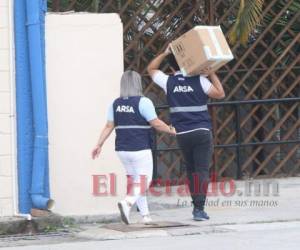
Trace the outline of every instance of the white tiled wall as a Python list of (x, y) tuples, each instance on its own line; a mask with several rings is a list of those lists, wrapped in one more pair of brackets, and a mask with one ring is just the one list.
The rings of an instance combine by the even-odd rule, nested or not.
[(13, 60), (13, 56), (11, 53), (12, 42), (10, 38), (10, 32), (13, 27), (10, 20), (11, 16), (9, 11), (11, 10), (9, 3), (10, 0), (1, 0), (0, 3), (0, 216), (9, 216), (13, 215), (13, 195), (15, 195), (13, 191), (13, 157), (15, 157), (14, 152), (12, 152), (12, 143), (15, 137), (15, 131), (12, 131), (12, 124), (14, 117), (14, 112), (11, 106), (11, 98), (15, 93), (11, 93), (13, 84), (12, 73), (13, 69), (10, 65), (11, 60)]

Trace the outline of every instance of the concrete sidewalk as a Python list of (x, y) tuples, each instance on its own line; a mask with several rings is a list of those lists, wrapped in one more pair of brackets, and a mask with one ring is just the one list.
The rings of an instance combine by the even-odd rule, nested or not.
[[(253, 184), (251, 189), (247, 190), (250, 181), (239, 181), (232, 183), (234, 187), (234, 194), (228, 195), (223, 195), (229, 193), (229, 182), (225, 185), (221, 183), (217, 183), (217, 195), (208, 196), (206, 210), (211, 219), (204, 222), (196, 222), (192, 220), (192, 209), (189, 195), (182, 195), (183, 191), (185, 190), (183, 186), (172, 187), (170, 193), (165, 187), (155, 188), (156, 193), (161, 191), (162, 195), (158, 196), (150, 193), (148, 197), (151, 214), (153, 219), (158, 225), (151, 227), (145, 227), (139, 223), (141, 219), (140, 215), (136, 212), (132, 212), (131, 219), (133, 224), (128, 232), (124, 232), (120, 219), (119, 214), (92, 216), (72, 217), (64, 218), (57, 216), (37, 219), (35, 227), (41, 229), (36, 231), (43, 231), (43, 228), (53, 228), (60, 227), (69, 222), (76, 225), (77, 229), (74, 236), (83, 239), (96, 239), (100, 240), (171, 235), (174, 234), (196, 234), (206, 232), (213, 232), (217, 230), (226, 231), (226, 229), (217, 226), (230, 225), (281, 222), (300, 221), (300, 177), (292, 177), (294, 178), (255, 180), (251, 181), (256, 183), (256, 187), (260, 187), (255, 195)], [(14, 233), (14, 228), (18, 229), (24, 227), (24, 219), (16, 218), (1, 218), (0, 223), (1, 233), (5, 235), (4, 229), (7, 229), (7, 233)], [(111, 224), (116, 223), (114, 229), (104, 227), (107, 223)], [(167, 225), (175, 222), (189, 226), (177, 225), (179, 227)], [(270, 191), (265, 196), (262, 191)]]
[[(131, 221), (133, 225), (126, 226), (132, 229), (126, 231), (120, 222), (115, 225), (113, 230), (104, 225), (88, 225), (84, 230), (77, 234), (77, 237), (85, 239), (101, 240), (151, 237), (177, 235), (186, 235), (221, 232), (229, 232), (232, 230), (229, 225), (273, 223), (278, 222), (287, 222), (300, 221), (300, 177), (295, 178), (255, 180), (257, 187), (260, 185), (260, 195), (255, 195), (252, 188), (252, 194), (247, 196), (246, 188), (247, 182), (243, 181), (235, 182), (236, 192), (230, 196), (225, 196), (220, 193), (218, 196), (212, 196), (208, 197), (206, 210), (211, 218), (209, 221), (197, 222), (192, 220), (192, 209), (189, 196), (181, 196), (176, 192), (179, 187), (173, 187), (171, 195), (163, 195), (159, 197), (150, 195), (149, 202), (152, 213), (152, 217), (157, 225), (152, 227), (143, 226), (140, 222), (141, 218), (137, 212), (133, 212), (131, 216)], [(262, 195), (263, 183), (271, 183), (268, 195)], [(168, 222), (179, 222), (178, 227), (168, 226)]]
[[(218, 239), (225, 233), (234, 237), (241, 237), (244, 230), (250, 231), (257, 236), (261, 230), (267, 230), (270, 235), (273, 231), (279, 233), (277, 229), (284, 230), (285, 228), (289, 229), (292, 234), (300, 233), (300, 177), (295, 178), (256, 180), (260, 187), (259, 191), (263, 192), (263, 184), (266, 181), (272, 184), (275, 188), (271, 188), (268, 196), (261, 193), (254, 196), (254, 189), (247, 195), (247, 181), (234, 182), (235, 193), (229, 196), (224, 196), (224, 190), (227, 194), (229, 189), (223, 190), (220, 187), (218, 196), (208, 196), (206, 211), (212, 219), (202, 222), (197, 222), (192, 220), (192, 209), (189, 196), (182, 196), (177, 193), (178, 189), (182, 190), (183, 187), (172, 187), (172, 193), (160, 195), (162, 196), (149, 195), (149, 201), (152, 217), (156, 224), (147, 226), (140, 223), (142, 217), (133, 209), (131, 216), (131, 220), (132, 224), (128, 226), (120, 222), (119, 214), (93, 216), (71, 217), (66, 218), (60, 217), (56, 218), (58, 224), (64, 225), (62, 228), (58, 227), (56, 231), (37, 234), (4, 237), (0, 237), (0, 247), (21, 246), (30, 245), (48, 245), (66, 243), (91, 241), (124, 240), (143, 238), (147, 241), (158, 237), (162, 240), (182, 236), (191, 237), (194, 235), (202, 235), (201, 239), (207, 237), (214, 238), (214, 233)], [(57, 228), (50, 218), (42, 218), (44, 227), (53, 228)], [(0, 220), (0, 229), (3, 224), (12, 225), (11, 221)], [(160, 191), (166, 188), (155, 188), (156, 191)], [(22, 220), (18, 219), (21, 224)]]

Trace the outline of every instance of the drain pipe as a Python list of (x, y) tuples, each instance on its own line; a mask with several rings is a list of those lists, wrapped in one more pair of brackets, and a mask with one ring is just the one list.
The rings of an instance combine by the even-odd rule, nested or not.
[(26, 0), (27, 26), (29, 49), (29, 53), (30, 71), (32, 92), (33, 112), (34, 136), (34, 146), (31, 189), (31, 199), (34, 208), (51, 210), (55, 202), (49, 198), (49, 188), (47, 179), (49, 178), (48, 173), (48, 137), (46, 93), (44, 63), (43, 31), (44, 25), (43, 21), (46, 9), (46, 0)]
[[(13, 212), (14, 216), (20, 217), (24, 217), (28, 220), (31, 220), (31, 214), (26, 213), (26, 214), (19, 213), (17, 197), (18, 197), (18, 187), (17, 176), (18, 170), (17, 172), (16, 150), (17, 146), (16, 133), (16, 99), (14, 94), (12, 94), (11, 97), (10, 107), (11, 112), (10, 116), (11, 120), (12, 141), (11, 145), (12, 159), (12, 177), (13, 181), (12, 185), (13, 195)], [(10, 55), (14, 55), (13, 46), (13, 32), (12, 32), (14, 24), (13, 19), (13, 14), (14, 6), (13, 1), (9, 1), (8, 3), (9, 19), (9, 45)], [(10, 79), (11, 93), (12, 93), (16, 93), (16, 90), (14, 74), (14, 64), (12, 56), (10, 59)]]
[(32, 105), (31, 90), (29, 69), (27, 35), (25, 23), (26, 23), (26, 8), (24, 0), (16, 0), (8, 2), (14, 2), (14, 30), (15, 52), (15, 69), (16, 73), (15, 77), (16, 85), (16, 110), (17, 132), (17, 151), (18, 185), (18, 204), (20, 213), (24, 214), (29, 213), (32, 206), (31, 199), (29, 192), (31, 185), (32, 166), (33, 154), (33, 116)]

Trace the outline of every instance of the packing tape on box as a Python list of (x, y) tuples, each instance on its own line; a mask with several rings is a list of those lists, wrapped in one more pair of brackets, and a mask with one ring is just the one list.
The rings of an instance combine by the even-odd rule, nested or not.
[(208, 30), (211, 40), (212, 40), (215, 47), (218, 55), (223, 55), (223, 52), (221, 47), (219, 41), (218, 41), (216, 36), (212, 29), (210, 29)]
[[(204, 51), (208, 60), (213, 60), (220, 61), (227, 60), (231, 60), (233, 59), (233, 55), (231, 54), (224, 54), (215, 33), (214, 34), (213, 30), (220, 30), (222, 33), (222, 30), (220, 26), (198, 26), (195, 28), (199, 29), (203, 29), (208, 30), (208, 32), (213, 44), (214, 45), (217, 52), (218, 56), (213, 56), (209, 47), (210, 46), (204, 46)], [(215, 62), (218, 63), (220, 62)]]
[(218, 61), (229, 60), (233, 59), (233, 57), (230, 53), (230, 55), (225, 55), (225, 54), (214, 56), (211, 54), (211, 50), (210, 50), (209, 46), (204, 46), (203, 48), (206, 56), (208, 60), (212, 60), (210, 59)]

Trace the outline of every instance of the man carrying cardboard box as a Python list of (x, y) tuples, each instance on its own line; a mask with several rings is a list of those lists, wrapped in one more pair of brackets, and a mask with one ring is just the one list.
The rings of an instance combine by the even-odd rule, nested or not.
[[(189, 77), (182, 74), (173, 54), (171, 52), (169, 45), (165, 52), (159, 55), (149, 64), (147, 69), (154, 82), (160, 86), (166, 94), (168, 103), (170, 107), (170, 115), (171, 121), (177, 132), (177, 141), (183, 153), (184, 159), (186, 163), (189, 187), (194, 208), (193, 215), (194, 220), (200, 221), (210, 219), (204, 210), (207, 190), (209, 179), (209, 168), (213, 149), (212, 128), (210, 116), (207, 107), (208, 97), (220, 99), (225, 97), (224, 90), (220, 81), (216, 74), (208, 69), (203, 70), (203, 75), (198, 75)], [(167, 75), (159, 70), (159, 66), (166, 57), (174, 75)], [(204, 75), (208, 75), (207, 79)]]

